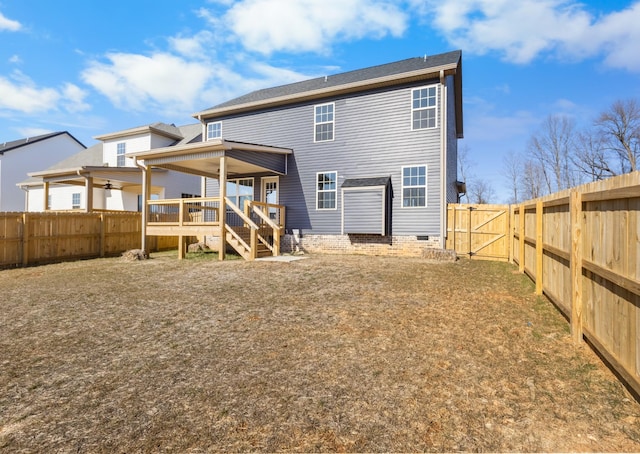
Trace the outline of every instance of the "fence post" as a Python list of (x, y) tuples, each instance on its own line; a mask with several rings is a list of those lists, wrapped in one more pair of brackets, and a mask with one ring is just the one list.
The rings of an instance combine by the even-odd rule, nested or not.
[(29, 244), (29, 231), (28, 226), (29, 220), (29, 216), (27, 212), (24, 212), (22, 218), (22, 265), (27, 267), (29, 258), (28, 254)]
[(103, 213), (101, 213), (100, 216), (100, 238), (99, 242), (100, 242), (99, 248), (100, 258), (105, 257), (105, 248), (106, 250), (105, 243), (105, 218)]
[(536, 204), (536, 266), (535, 293), (538, 295), (542, 295), (543, 291), (543, 213), (544, 207), (542, 201), (538, 201)]
[(469, 205), (468, 220), (468, 251), (469, 259), (471, 259), (473, 254), (472, 247), (472, 215), (473, 207)]
[(519, 272), (524, 274), (525, 268), (525, 235), (526, 231), (525, 224), (525, 205), (521, 203), (519, 211), (519, 219), (520, 217), (519, 226)]
[(573, 190), (570, 194), (570, 210), (571, 232), (571, 259), (570, 263), (571, 283), (571, 332), (574, 343), (581, 344), (583, 337), (583, 324), (582, 273), (583, 250), (582, 231), (582, 193), (577, 190)]
[(514, 206), (510, 204), (509, 207), (509, 225), (507, 230), (508, 234), (508, 256), (509, 263), (514, 264), (514, 244), (515, 234), (514, 236), (515, 230), (515, 211)]

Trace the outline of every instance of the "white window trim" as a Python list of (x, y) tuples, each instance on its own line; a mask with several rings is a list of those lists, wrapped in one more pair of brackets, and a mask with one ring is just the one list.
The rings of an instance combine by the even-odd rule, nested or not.
[[(125, 167), (126, 165), (126, 156), (125, 158), (126, 150), (126, 142), (120, 142), (116, 144), (116, 166), (119, 167)], [(121, 153), (119, 152), (122, 145), (122, 147), (123, 152)], [(119, 164), (122, 159), (122, 165)]]
[[(427, 164), (416, 164), (414, 165), (402, 166), (401, 171), (401, 195), (400, 199), (401, 203), (401, 209), (423, 209), (428, 207), (428, 168)], [(409, 168), (414, 168), (416, 167), (425, 167), (425, 182), (424, 186), (420, 185), (414, 186), (407, 186), (407, 188), (417, 188), (424, 187), (425, 191), (425, 206), (404, 206), (404, 191), (405, 187), (404, 182), (404, 169)]]
[[(325, 103), (314, 105), (313, 110), (313, 117), (314, 121), (313, 134), (314, 143), (318, 143), (331, 142), (335, 140), (335, 133), (336, 113), (335, 102), (331, 102), (329, 103)], [(332, 105), (333, 120), (325, 122), (316, 122), (316, 107), (329, 106), (327, 105)], [(332, 139), (324, 140), (316, 140), (316, 125), (328, 124), (330, 123), (332, 124)]]
[[(410, 92), (410, 104), (411, 108), (410, 125), (410, 129), (413, 131), (417, 131), (437, 129), (438, 128), (439, 104), (438, 99), (439, 95), (438, 84), (425, 85), (427, 86), (416, 87), (412, 88)], [(435, 87), (436, 93), (436, 97), (435, 106), (415, 109), (413, 106), (413, 91)], [(413, 115), (415, 111), (426, 110), (428, 109), (435, 109), (435, 124), (433, 127), (421, 128), (414, 129), (413, 124)]]
[[(221, 139), (222, 137), (222, 122), (220, 121), (215, 121), (213, 122), (208, 122), (206, 125), (206, 135), (207, 139), (205, 140), (212, 140)], [(218, 137), (209, 137), (209, 125), (213, 125), (214, 124), (219, 124), (220, 126), (220, 136)]]
[[(82, 205), (82, 193), (72, 193), (72, 204), (71, 202), (72, 209), (81, 209)], [(77, 206), (75, 206), (74, 201), (74, 199), (77, 194), (78, 198), (78, 202)]]
[[(237, 187), (239, 181), (244, 180), (251, 180), (252, 184), (251, 186), (252, 188), (251, 200), (254, 201), (255, 199), (255, 189), (256, 191), (255, 182), (255, 178), (253, 177), (247, 177), (243, 178), (237, 178), (229, 179), (227, 180), (227, 184), (231, 183), (235, 183)], [(234, 204), (240, 208), (243, 211), (244, 207), (238, 205), (240, 195), (236, 193), (234, 196), (235, 197)], [(228, 194), (227, 197), (229, 197)]]
[[(337, 193), (338, 189), (338, 171), (325, 171), (323, 172), (317, 172), (315, 178), (315, 196), (316, 194), (315, 201), (315, 207), (316, 211), (337, 211), (338, 201)], [(335, 189), (327, 190), (322, 190), (318, 189), (318, 176), (321, 174), (328, 174), (331, 173), (335, 173), (335, 182), (336, 186)], [(335, 192), (335, 206), (332, 208), (318, 208), (318, 199), (319, 201), (318, 194), (321, 192)]]

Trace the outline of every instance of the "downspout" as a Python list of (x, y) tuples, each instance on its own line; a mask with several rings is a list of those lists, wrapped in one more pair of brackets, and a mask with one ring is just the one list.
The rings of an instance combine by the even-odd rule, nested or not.
[(141, 225), (141, 248), (144, 252), (148, 254), (149, 252), (147, 248), (147, 237), (146, 233), (147, 229), (148, 212), (149, 184), (148, 172), (149, 170), (147, 166), (138, 162), (138, 158), (136, 155), (134, 158), (134, 164), (141, 170), (142, 174), (142, 202)]
[(446, 141), (447, 137), (446, 131), (447, 123), (447, 112), (446, 108), (447, 90), (444, 70), (440, 70), (440, 77), (441, 90), (440, 101), (440, 116), (441, 144), (440, 155), (441, 169), (440, 176), (441, 184), (440, 191), (441, 195), (440, 218), (440, 248), (445, 250), (446, 244), (446, 240), (447, 226), (446, 222), (447, 210), (447, 145)]

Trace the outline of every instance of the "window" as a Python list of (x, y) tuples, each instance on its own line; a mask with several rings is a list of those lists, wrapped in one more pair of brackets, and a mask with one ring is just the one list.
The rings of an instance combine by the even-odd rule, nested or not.
[(314, 140), (315, 142), (328, 141), (332, 141), (334, 138), (334, 103), (328, 103), (330, 104), (317, 105), (314, 107), (315, 113), (314, 119), (315, 133)]
[(418, 88), (412, 90), (412, 130), (434, 128), (436, 127), (437, 86), (431, 86), (429, 87)]
[(240, 209), (244, 209), (244, 202), (247, 200), (253, 200), (253, 184), (254, 182), (252, 177), (247, 179), (228, 180), (226, 189), (228, 198)]
[(222, 137), (222, 126), (221, 122), (211, 122), (207, 124), (207, 140), (218, 139)]
[(72, 196), (72, 209), (78, 209), (82, 206), (80, 206), (81, 200), (81, 193), (73, 193)]
[(336, 209), (337, 179), (337, 172), (326, 172), (322, 173), (317, 173), (316, 184), (316, 209), (321, 210)]
[(410, 167), (402, 167), (402, 199), (403, 207), (426, 207), (426, 166), (414, 166)]
[(118, 143), (117, 146), (117, 161), (116, 165), (119, 167), (124, 167), (125, 165), (125, 156), (124, 156), (126, 152), (126, 143)]

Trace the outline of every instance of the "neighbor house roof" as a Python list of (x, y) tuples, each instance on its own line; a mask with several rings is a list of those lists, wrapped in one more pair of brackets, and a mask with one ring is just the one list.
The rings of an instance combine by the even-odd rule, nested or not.
[(12, 141), (8, 142), (0, 143), (0, 155), (12, 150), (28, 145), (45, 140), (61, 135), (67, 135), (74, 140), (83, 147), (87, 148), (83, 144), (72, 135), (66, 131), (62, 131), (60, 132), (55, 132), (32, 137), (25, 138)]
[(153, 133), (178, 140), (183, 139), (183, 136), (179, 128), (172, 124), (168, 124), (160, 122), (157, 122), (152, 124), (140, 126), (120, 131), (105, 134), (93, 137), (97, 140), (103, 141), (111, 139), (122, 138), (133, 135), (149, 133)]
[(411, 58), (395, 62), (289, 84), (255, 91), (194, 114), (199, 119), (245, 112), (263, 108), (279, 106), (296, 102), (316, 99), (423, 80), (438, 78), (441, 71), (446, 75), (453, 75), (455, 79), (456, 110), (458, 135), (462, 137), (462, 91), (461, 50), (430, 56)]

